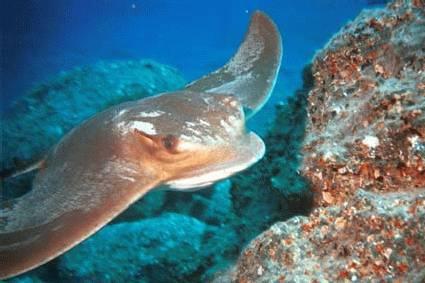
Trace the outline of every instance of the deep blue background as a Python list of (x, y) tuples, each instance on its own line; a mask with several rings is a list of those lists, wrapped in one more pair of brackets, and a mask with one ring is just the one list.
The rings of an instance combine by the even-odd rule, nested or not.
[(282, 68), (277, 87), (280, 97), (274, 95), (272, 103), (268, 107), (294, 91), (300, 85), (300, 72), (303, 66), (310, 61), (316, 50), (321, 48), (348, 20), (352, 19), (365, 7), (386, 1), (372, 0), (298, 0), (294, 1), (274, 0), (228, 0), (224, 1), (176, 0), (47, 0), (0, 0), (1, 36), (1, 109), (5, 109), (15, 97), (23, 94), (33, 85), (47, 79), (59, 71), (68, 69), (74, 66), (95, 62), (100, 59), (126, 59), (149, 58), (177, 67), (189, 81), (223, 65), (235, 51), (245, 32), (250, 14), (256, 9), (261, 9), (273, 18), (281, 31), (284, 41), (284, 54)]

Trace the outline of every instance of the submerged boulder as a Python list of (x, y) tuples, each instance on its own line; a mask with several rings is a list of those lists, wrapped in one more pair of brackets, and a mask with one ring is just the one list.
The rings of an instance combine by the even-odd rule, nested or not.
[(309, 116), (308, 133), (305, 140), (303, 172), (313, 184), (316, 205), (323, 206), (343, 203), (353, 195), (358, 188), (379, 192), (402, 191), (412, 188), (425, 188), (425, 5), (422, 1), (400, 1), (392, 2), (386, 9), (367, 11), (363, 13), (331, 40), (326, 48), (317, 54), (314, 63), (315, 88), (309, 94)]
[(308, 118), (301, 171), (311, 184), (315, 210), (307, 217), (296, 217), (288, 221), (277, 223), (253, 241), (242, 254), (233, 270), (218, 277), (216, 281), (229, 280), (240, 282), (278, 282), (295, 281), (300, 282), (349, 280), (374, 282), (399, 280), (409, 282), (423, 282), (425, 278), (425, 52), (425, 5), (423, 1), (396, 0), (381, 10), (366, 10), (334, 36), (324, 49), (317, 54), (313, 62), (312, 72), (314, 77), (313, 87), (308, 95)]
[[(188, 216), (172, 213), (167, 213), (158, 217), (136, 222), (115, 224), (107, 226), (99, 232), (61, 257), (59, 264), (60, 273), (63, 280), (75, 280), (82, 282), (188, 282), (208, 259), (214, 264), (215, 251), (221, 248), (220, 246), (212, 247), (206, 241), (215, 235), (218, 228), (206, 224)], [(227, 245), (235, 240), (235, 235), (229, 231), (228, 238), (216, 239), (215, 243), (221, 245)]]
[(425, 224), (425, 190), (418, 190), (411, 192), (401, 192), (382, 194), (358, 190), (352, 199), (340, 206), (318, 208), (308, 217), (300, 216), (274, 225), (251, 243), (240, 257), (233, 280), (240, 282), (310, 282), (314, 280), (321, 282), (335, 282), (345, 280), (361, 282), (380, 279), (386, 281), (403, 278), (403, 282), (421, 282), (425, 277)]

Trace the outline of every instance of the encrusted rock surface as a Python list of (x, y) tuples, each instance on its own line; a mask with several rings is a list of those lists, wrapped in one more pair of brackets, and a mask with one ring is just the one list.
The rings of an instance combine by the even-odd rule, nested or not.
[(365, 11), (340, 31), (314, 59), (312, 70), (315, 81), (308, 98), (308, 117), (301, 173), (310, 181), (314, 195), (314, 211), (307, 217), (296, 217), (288, 221), (277, 223), (249, 244), (232, 270), (216, 278), (217, 282), (230, 280), (240, 282), (324, 282), (347, 281), (372, 282), (425, 282), (425, 2), (416, 0), (410, 1), (396, 0), (383, 9)]
[(340, 204), (353, 195), (358, 188), (382, 192), (406, 190), (406, 188), (425, 187), (425, 33), (425, 5), (423, 1), (400, 1), (392, 2), (386, 9), (363, 12), (355, 21), (348, 25), (332, 39), (326, 48), (315, 57), (313, 69), (315, 85), (309, 96), (309, 121), (305, 143), (305, 153), (303, 173), (312, 183), (315, 194), (315, 202), (318, 206)]
[(425, 279), (425, 190), (380, 194), (359, 190), (351, 200), (338, 207), (318, 208), (308, 217), (295, 217), (288, 221), (277, 223), (251, 243), (242, 255), (238, 263), (236, 281), (241, 282), (311, 282), (312, 280), (333, 282), (345, 280), (356, 281), (379, 280), (401, 282), (420, 282)]

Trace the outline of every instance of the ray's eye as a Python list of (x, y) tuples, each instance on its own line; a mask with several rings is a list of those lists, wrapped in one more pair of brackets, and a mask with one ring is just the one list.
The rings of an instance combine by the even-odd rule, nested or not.
[(162, 138), (162, 145), (165, 146), (163, 147), (169, 151), (174, 152), (175, 152), (178, 143), (178, 139), (174, 136), (172, 135), (168, 135)]

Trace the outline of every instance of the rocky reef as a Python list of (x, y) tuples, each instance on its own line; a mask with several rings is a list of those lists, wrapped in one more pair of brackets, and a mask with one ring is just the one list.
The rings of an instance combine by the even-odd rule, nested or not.
[(304, 156), (300, 170), (311, 184), (314, 210), (308, 217), (295, 217), (288, 221), (277, 223), (250, 243), (239, 259), (233, 270), (217, 278), (216, 281), (259, 282), (330, 282), (339, 280), (377, 282), (381, 280), (397, 282), (423, 282), (425, 278), (425, 42), (425, 2), (396, 0), (383, 9), (365, 11), (333, 37), (324, 49), (317, 53), (313, 61), (312, 72), (314, 79), (313, 86), (308, 95), (308, 119), (303, 150)]

